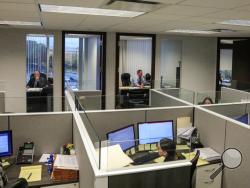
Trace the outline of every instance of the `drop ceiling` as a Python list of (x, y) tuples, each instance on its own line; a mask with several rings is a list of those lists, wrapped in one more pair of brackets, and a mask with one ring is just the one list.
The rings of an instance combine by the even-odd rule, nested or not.
[[(250, 36), (250, 27), (223, 25), (217, 23), (229, 19), (246, 19), (250, 20), (250, 0), (150, 0), (150, 1), (163, 3), (161, 7), (145, 14), (134, 18), (107, 17), (101, 16), (79, 15), (73, 14), (51, 13), (40, 12), (38, 4), (66, 5), (69, 6), (78, 6), (96, 8), (104, 7), (108, 0), (0, 0), (0, 21), (41, 21), (43, 25), (40, 29), (59, 30), (108, 31), (115, 32), (157, 33), (165, 34), (167, 30), (182, 29), (202, 30), (223, 29), (230, 29), (238, 32), (228, 32), (211, 35), (214, 36)], [(22, 28), (33, 28), (35, 27), (22, 26)], [(14, 28), (18, 26), (10, 26)]]

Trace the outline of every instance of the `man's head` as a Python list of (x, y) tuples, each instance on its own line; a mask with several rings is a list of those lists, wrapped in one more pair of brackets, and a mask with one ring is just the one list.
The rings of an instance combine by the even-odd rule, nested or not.
[(169, 139), (165, 138), (164, 138), (162, 139), (161, 139), (158, 145), (158, 151), (160, 156), (164, 156), (166, 157), (175, 153), (176, 147), (176, 146), (175, 142)]
[(143, 75), (143, 73), (141, 69), (137, 70), (137, 75), (138, 77), (142, 77)]
[(40, 79), (40, 72), (39, 71), (35, 71), (34, 74), (34, 78), (37, 79), (35, 80)]

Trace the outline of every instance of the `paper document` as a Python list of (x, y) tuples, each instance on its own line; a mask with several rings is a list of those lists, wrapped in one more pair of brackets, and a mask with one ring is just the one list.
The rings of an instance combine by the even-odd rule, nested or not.
[(42, 173), (42, 165), (36, 165), (34, 166), (29, 166), (21, 167), (21, 169), (20, 173), (19, 178), (24, 178), (29, 182), (41, 181)]
[(186, 145), (176, 145), (176, 150), (191, 150), (189, 149), (191, 148)]
[(199, 150), (200, 150), (200, 158), (204, 159), (208, 161), (210, 161), (217, 160), (221, 158), (221, 155), (212, 149), (210, 148), (199, 148), (194, 151)]
[(192, 127), (191, 118), (189, 117), (178, 117), (177, 120), (177, 129), (184, 128), (191, 128)]
[(159, 163), (160, 163), (164, 162), (165, 158), (163, 155), (162, 157), (158, 157), (158, 158), (154, 160), (154, 162)]
[(48, 162), (48, 160), (50, 156), (50, 154), (43, 154), (40, 159), (39, 162), (40, 163), (44, 163)]
[(126, 155), (121, 148), (119, 144), (115, 145), (106, 147), (102, 147), (101, 150), (101, 169), (110, 169), (121, 168), (126, 166), (133, 162), (133, 160)]
[[(191, 161), (195, 156), (196, 154), (196, 152), (193, 152), (189, 153), (182, 153), (182, 154), (186, 159)], [(197, 164), (197, 166), (202, 166), (208, 164), (209, 164), (209, 162), (203, 159), (199, 158)]]
[(76, 155), (63, 155), (60, 154), (56, 155), (56, 158), (54, 163), (54, 167), (60, 169), (77, 170), (79, 170), (79, 167), (77, 162)]

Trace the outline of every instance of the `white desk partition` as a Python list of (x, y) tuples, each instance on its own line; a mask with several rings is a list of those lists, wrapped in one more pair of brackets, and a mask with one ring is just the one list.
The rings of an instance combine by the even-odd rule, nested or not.
[(245, 103), (231, 103), (229, 104), (219, 104), (207, 105), (201, 106), (204, 108), (212, 111), (217, 113), (231, 118), (240, 116), (244, 115), (244, 114), (249, 112), (248, 110), (248, 106), (250, 111), (250, 105)]
[(235, 148), (239, 150), (242, 154), (243, 158), (241, 166), (238, 168), (233, 170), (225, 169), (223, 175), (223, 188), (245, 188), (249, 187), (250, 183), (249, 175), (250, 165), (250, 146), (249, 142), (250, 136), (250, 129), (249, 125), (242, 124), (238, 122), (232, 121), (227, 121), (226, 134), (225, 149), (230, 148)]
[(221, 90), (221, 103), (227, 103), (240, 102), (244, 100), (247, 100), (248, 98), (249, 93), (244, 91), (239, 90), (225, 87), (222, 87)]
[(5, 92), (4, 91), (0, 91), (0, 113), (4, 113), (5, 111)]
[(0, 116), (0, 131), (7, 130), (8, 130), (8, 117), (6, 116)]
[(214, 112), (204, 109), (200, 107), (196, 107), (195, 109), (194, 120), (194, 124), (196, 128), (197, 126), (200, 137), (201, 143), (206, 147), (210, 147), (220, 153), (223, 153), (224, 149), (225, 135), (226, 121), (223, 116), (220, 115)]

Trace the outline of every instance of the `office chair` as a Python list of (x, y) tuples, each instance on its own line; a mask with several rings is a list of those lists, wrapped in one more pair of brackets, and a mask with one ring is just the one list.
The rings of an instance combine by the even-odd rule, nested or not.
[(6, 188), (28, 188), (28, 184), (27, 180), (23, 178), (20, 178), (16, 180), (12, 182), (13, 181), (8, 182), (6, 186), (3, 187)]
[(130, 74), (128, 73), (122, 73), (121, 76), (122, 86), (130, 86), (131, 84), (130, 78)]
[(151, 84), (151, 75), (148, 73), (146, 73), (145, 77), (145, 81), (146, 81), (145, 85), (150, 86)]
[(192, 165), (191, 166), (190, 183), (190, 188), (194, 188), (195, 187), (194, 184), (195, 186), (196, 172), (195, 174), (196, 170), (196, 166), (200, 155), (200, 151), (198, 149), (195, 156), (191, 161)]

